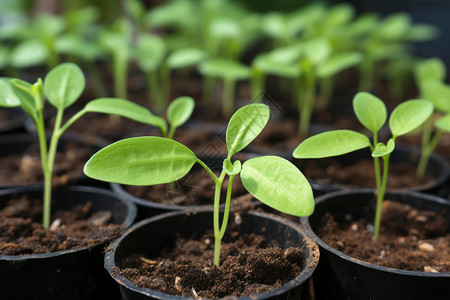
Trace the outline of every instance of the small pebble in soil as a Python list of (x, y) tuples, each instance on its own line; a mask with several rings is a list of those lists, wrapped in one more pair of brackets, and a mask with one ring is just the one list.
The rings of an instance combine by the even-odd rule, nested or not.
[(435, 249), (433, 245), (429, 243), (423, 242), (425, 243), (420, 243), (418, 247), (419, 247), (420, 250), (428, 252), (433, 252)]
[(424, 266), (424, 272), (434, 273), (438, 273), (440, 272), (435, 269), (435, 268), (428, 266)]
[(351, 229), (354, 231), (358, 231), (358, 225), (356, 224), (352, 224)]

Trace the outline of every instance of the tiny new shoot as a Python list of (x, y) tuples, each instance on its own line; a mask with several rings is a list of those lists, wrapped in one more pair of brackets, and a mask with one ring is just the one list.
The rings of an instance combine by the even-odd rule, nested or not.
[[(19, 79), (5, 78), (0, 78), (0, 105), (9, 107), (20, 106), (31, 118), (36, 128), (38, 135), (42, 168), (44, 176), (44, 186), (43, 227), (47, 229), (50, 225), (50, 212), (53, 170), (58, 143), (63, 133), (77, 120), (86, 113), (92, 112), (119, 115), (142, 123), (149, 124), (152, 117), (151, 113), (145, 108), (130, 101), (117, 98), (100, 98), (88, 102), (85, 107), (75, 114), (63, 124), (64, 111), (79, 98), (85, 87), (85, 78), (83, 73), (77, 65), (70, 63), (64, 63), (55, 67), (48, 73), (43, 81), (39, 78), (36, 83), (32, 84)], [(45, 98), (57, 111), (56, 120), (48, 144), (43, 113)]]
[[(213, 226), (215, 238), (214, 257), (214, 264), (219, 267), (220, 261), (220, 245), (226, 229), (230, 210), (231, 192), (234, 179), (238, 174), (247, 191), (264, 203), (280, 211), (297, 216), (307, 216), (313, 213), (314, 207), (314, 201), (311, 187), (306, 179), (297, 167), (285, 159), (277, 156), (263, 156), (250, 159), (242, 163), (238, 160), (232, 162), (232, 156), (242, 150), (250, 144), (264, 128), (269, 120), (270, 110), (267, 105), (257, 103), (245, 106), (234, 113), (229, 122), (226, 133), (227, 156), (222, 162), (223, 167), (221, 172), (218, 176), (188, 148), (180, 143), (170, 139), (159, 137), (139, 137), (125, 139), (112, 144), (102, 149), (92, 156), (84, 167), (84, 171), (87, 176), (100, 180), (138, 186), (162, 184), (176, 181), (186, 175), (196, 163), (200, 164), (211, 177), (215, 184), (215, 189), (213, 209)], [(221, 189), (228, 175), (229, 179), (225, 199), (224, 217), (220, 220)]]
[[(386, 191), (389, 166), (390, 155), (395, 148), (395, 142), (398, 137), (408, 133), (415, 129), (425, 122), (430, 116), (433, 110), (433, 104), (427, 100), (415, 99), (406, 101), (398, 105), (392, 112), (389, 119), (389, 126), (392, 136), (386, 144), (378, 141), (378, 133), (385, 123), (387, 118), (387, 112), (385, 104), (378, 98), (367, 92), (360, 92), (353, 98), (353, 108), (356, 116), (360, 123), (372, 133), (372, 141), (364, 134), (351, 130), (334, 130), (321, 133), (313, 136), (303, 141), (293, 152), (293, 157), (300, 159), (323, 158), (341, 155), (365, 148), (369, 148), (373, 158), (376, 183), (376, 189), (377, 201), (374, 226), (374, 240), (378, 240), (380, 227), (382, 202)], [(380, 165), (380, 158), (382, 163), (382, 168)]]

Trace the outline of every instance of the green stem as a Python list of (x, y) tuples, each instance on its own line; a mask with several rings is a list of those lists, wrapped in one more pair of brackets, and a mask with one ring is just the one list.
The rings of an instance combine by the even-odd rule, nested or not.
[[(374, 163), (374, 167), (376, 184), (376, 189), (379, 190), (380, 190), (381, 186), (381, 176), (379, 158), (375, 157), (373, 159)], [(373, 148), (371, 148), (371, 152), (373, 152), (373, 150), (377, 144), (378, 142), (378, 138), (377, 133), (373, 133)]]
[(161, 107), (163, 111), (168, 105), (170, 94), (170, 86), (171, 84), (170, 79), (171, 81), (170, 73), (171, 75), (170, 69), (167, 65), (163, 64), (161, 67), (160, 71), (161, 81), (161, 87), (160, 85), (161, 93), (160, 91), (161, 97)]
[(427, 167), (429, 159), (429, 158), (434, 151), (438, 144), (441, 138), (442, 134), (442, 130), (438, 129), (437, 130), (435, 134), (432, 138), (430, 142), (423, 147), (422, 148), (421, 154), (417, 170), (417, 175), (422, 178), (425, 174)]
[(53, 132), (48, 150), (47, 159), (46, 164), (44, 168), (44, 194), (43, 217), (43, 228), (49, 228), (50, 224), (51, 198), (53, 170), (56, 153), (58, 142), (61, 135), (60, 128), (63, 116), (64, 109), (58, 109)]
[(376, 242), (378, 240), (380, 228), (382, 211), (382, 205), (384, 198), (386, 190), (388, 175), (389, 164), (390, 154), (389, 154), (382, 157), (383, 159), (383, 177), (381, 185), (379, 189), (377, 189), (377, 200), (375, 217), (374, 228), (374, 234), (373, 238)]
[(314, 106), (315, 95), (315, 91), (316, 79), (314, 74), (312, 68), (306, 68), (304, 76), (305, 80), (305, 91), (303, 95), (304, 96), (303, 100), (299, 100), (300, 117), (299, 124), (299, 132), (302, 136), (306, 136), (308, 134), (310, 122)]
[(252, 99), (253, 101), (257, 102), (261, 102), (262, 100), (265, 88), (265, 77), (263, 72), (257, 69), (252, 69), (251, 87)]
[(359, 85), (358, 90), (361, 91), (365, 91), (369, 92), (372, 88), (372, 84), (373, 82), (375, 65), (372, 59), (368, 59), (362, 63), (361, 66), (361, 71)]
[(127, 55), (125, 50), (122, 51), (118, 51), (113, 54), (114, 81), (115, 87), (115, 96), (119, 98), (126, 99), (127, 97), (127, 85), (126, 81), (127, 77)]
[(224, 86), (222, 104), (222, 112), (223, 116), (227, 119), (229, 119), (233, 113), (234, 109), (234, 96), (236, 81), (233, 79), (229, 78), (225, 78), (224, 81)]
[(220, 249), (221, 239), (219, 238), (220, 234), (220, 214), (219, 216), (220, 208), (220, 200), (222, 184), (226, 174), (223, 170), (220, 176), (219, 175), (218, 181), (215, 186), (214, 203), (213, 218), (213, 223), (215, 240), (214, 257), (214, 264), (219, 267), (220, 259)]
[(149, 93), (151, 101), (153, 101), (154, 105), (152, 105), (157, 113), (160, 114), (162, 113), (164, 109), (162, 101), (162, 98), (160, 90), (160, 86), (158, 78), (158, 72), (155, 71), (147, 73), (148, 84), (149, 86)]
[(331, 77), (321, 78), (320, 83), (321, 105), (323, 110), (325, 110), (329, 105), (332, 94), (334, 87), (334, 78)]
[(205, 103), (210, 103), (214, 93), (214, 83), (215, 81), (213, 77), (209, 76), (204, 76), (203, 81), (204, 79), (203, 86), (203, 97), (202, 102)]

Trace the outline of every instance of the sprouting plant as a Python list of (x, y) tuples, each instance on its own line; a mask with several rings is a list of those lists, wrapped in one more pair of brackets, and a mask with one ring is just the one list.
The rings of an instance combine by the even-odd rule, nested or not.
[(206, 54), (203, 50), (195, 48), (182, 48), (169, 53), (163, 39), (159, 36), (148, 34), (140, 34), (138, 38), (132, 55), (139, 67), (145, 74), (147, 78), (150, 98), (154, 108), (158, 113), (162, 112), (169, 102), (169, 95), (171, 83), (171, 72), (175, 70), (185, 69), (189, 67), (195, 66), (206, 58)]
[(166, 113), (167, 121), (163, 118), (159, 116), (153, 115), (148, 121), (148, 123), (155, 126), (159, 128), (162, 136), (169, 139), (173, 139), (176, 128), (182, 125), (189, 119), (192, 114), (195, 104), (194, 100), (190, 97), (186, 96), (181, 96), (172, 101), (169, 105)]
[[(50, 224), (50, 210), (52, 186), (52, 179), (54, 164), (58, 143), (62, 135), (72, 124), (86, 113), (91, 112), (120, 115), (142, 123), (149, 124), (154, 116), (145, 108), (127, 100), (116, 98), (101, 98), (90, 101), (86, 105), (63, 124), (64, 111), (79, 98), (85, 87), (85, 78), (83, 73), (77, 65), (70, 63), (63, 63), (52, 69), (45, 77), (44, 81), (39, 78), (36, 83), (32, 84), (19, 79), (5, 78), (0, 79), (0, 106), (6, 106), (10, 107), (19, 106), (29, 115), (35, 126), (38, 134), (42, 167), (44, 175), (44, 187), (43, 224), (44, 228), (48, 228)], [(46, 136), (45, 124), (43, 114), (45, 98), (57, 111), (56, 120), (48, 143)]]
[[(229, 216), (232, 185), (235, 177), (239, 174), (244, 187), (254, 196), (266, 204), (280, 211), (297, 216), (308, 216), (313, 212), (314, 202), (311, 186), (298, 168), (288, 161), (280, 157), (274, 156), (263, 156), (250, 159), (241, 164), (239, 160), (232, 162), (232, 156), (250, 144), (263, 129), (268, 121), (270, 113), (269, 107), (265, 104), (255, 103), (243, 107), (234, 113), (229, 122), (226, 133), (227, 156), (223, 161), (223, 167), (219, 177), (187, 147), (173, 140), (159, 137), (139, 137), (125, 139), (114, 143), (102, 149), (91, 157), (84, 167), (85, 174), (90, 177), (105, 181), (133, 185), (153, 185), (173, 182), (185, 176), (191, 169), (195, 163), (200, 164), (212, 178), (215, 184), (213, 223), (215, 239), (214, 258), (214, 264), (219, 267), (220, 259), (220, 244), (225, 232)], [(221, 189), (227, 176), (229, 177), (226, 195), (224, 213), (221, 222), (219, 214), (219, 205), (221, 201)]]
[[(422, 177), (425, 173), (429, 158), (436, 148), (442, 136), (442, 132), (450, 132), (450, 86), (444, 82), (446, 75), (446, 68), (444, 63), (441, 59), (435, 58), (430, 58), (418, 64), (415, 71), (415, 75), (417, 84), (421, 97), (432, 102), (434, 107), (434, 111), (433, 116), (428, 119), (425, 123), (422, 131), (421, 154), (417, 170), (417, 175)], [(433, 127), (436, 130), (433, 132)]]
[[(293, 154), (294, 157), (299, 159), (322, 158), (336, 156), (344, 154), (368, 147), (373, 158), (376, 183), (376, 194), (377, 200), (374, 227), (374, 240), (378, 240), (381, 217), (381, 212), (382, 204), (386, 190), (389, 166), (390, 155), (395, 148), (395, 142), (398, 137), (412, 131), (426, 121), (430, 116), (433, 110), (433, 106), (430, 101), (419, 99), (408, 100), (398, 105), (392, 112), (389, 119), (389, 126), (392, 136), (386, 144), (378, 141), (378, 133), (385, 123), (387, 118), (387, 112), (385, 104), (378, 98), (367, 92), (360, 92), (353, 98), (353, 108), (356, 116), (360, 123), (372, 133), (372, 141), (364, 134), (351, 130), (334, 130), (321, 133), (308, 138), (298, 145)], [(380, 158), (383, 162), (382, 168), (380, 165)]]
[(205, 79), (205, 88), (208, 89), (210, 84), (212, 83), (210, 79), (218, 78), (223, 80), (223, 89), (221, 102), (222, 104), (222, 115), (226, 118), (230, 117), (234, 110), (234, 95), (237, 81), (250, 78), (251, 72), (249, 67), (237, 61), (225, 59), (209, 59), (199, 65), (199, 70)]

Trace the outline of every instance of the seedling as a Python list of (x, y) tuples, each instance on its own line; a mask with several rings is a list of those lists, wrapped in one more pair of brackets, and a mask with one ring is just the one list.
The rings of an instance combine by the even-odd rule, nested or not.
[[(450, 86), (444, 82), (446, 74), (446, 68), (444, 63), (439, 58), (431, 58), (421, 62), (415, 70), (416, 80), (420, 92), (420, 96), (432, 102), (435, 110), (432, 117), (427, 120), (423, 127), (421, 147), (421, 155), (417, 170), (417, 176), (423, 176), (426, 170), (429, 158), (436, 148), (442, 136), (442, 132), (450, 132)], [(436, 130), (433, 134), (433, 126)]]
[[(239, 174), (244, 187), (255, 197), (266, 204), (280, 211), (297, 216), (309, 216), (314, 210), (314, 201), (311, 186), (298, 168), (288, 161), (280, 157), (274, 156), (263, 156), (247, 160), (243, 164), (238, 160), (232, 162), (232, 157), (251, 143), (262, 130), (268, 122), (270, 111), (268, 105), (256, 103), (245, 106), (234, 113), (229, 122), (226, 133), (227, 156), (223, 161), (223, 167), (219, 177), (187, 147), (173, 140), (159, 137), (140, 137), (125, 139), (114, 143), (100, 150), (89, 159), (84, 168), (85, 174), (90, 177), (105, 181), (131, 185), (153, 185), (173, 182), (185, 176), (191, 169), (195, 163), (200, 164), (211, 177), (215, 184), (213, 223), (215, 239), (214, 258), (214, 264), (219, 267), (220, 257), (220, 245), (225, 232), (229, 216), (232, 185), (235, 177)], [(221, 189), (227, 176), (229, 176), (223, 218), (219, 218), (219, 207), (221, 200)]]
[(206, 79), (205, 88), (211, 83), (210, 79), (215, 78), (219, 78), (223, 80), (222, 105), (222, 115), (227, 118), (232, 115), (234, 108), (234, 95), (237, 81), (250, 78), (251, 72), (249, 67), (233, 60), (223, 59), (211, 59), (200, 64), (199, 70)]
[(168, 54), (168, 50), (164, 41), (161, 37), (149, 34), (141, 34), (138, 38), (133, 53), (133, 57), (136, 61), (140, 69), (145, 73), (148, 80), (149, 94), (155, 110), (160, 114), (168, 104), (170, 96), (171, 72), (175, 70), (184, 69), (195, 66), (206, 58), (206, 53), (202, 50), (195, 48), (184, 48), (176, 50)]
[[(366, 135), (352, 130), (334, 130), (321, 133), (310, 137), (297, 146), (293, 153), (293, 157), (300, 159), (321, 158), (336, 156), (344, 154), (365, 148), (369, 148), (373, 157), (376, 182), (376, 189), (377, 201), (374, 226), (374, 240), (378, 240), (381, 217), (381, 210), (387, 184), (390, 155), (395, 148), (395, 140), (400, 136), (408, 133), (418, 127), (429, 118), (433, 110), (433, 106), (430, 101), (419, 99), (408, 100), (398, 105), (392, 112), (389, 119), (389, 126), (392, 136), (386, 144), (378, 141), (378, 133), (385, 123), (387, 118), (387, 112), (385, 104), (378, 98), (367, 92), (360, 92), (353, 98), (353, 108), (356, 116), (362, 125), (372, 133), (372, 143)], [(381, 174), (380, 159), (382, 159), (383, 165)]]
[[(34, 85), (20, 79), (0, 78), (0, 105), (9, 107), (20, 106), (31, 118), (37, 130), (40, 147), (41, 160), (44, 178), (43, 227), (48, 228), (50, 224), (50, 210), (52, 186), (52, 177), (56, 151), (58, 143), (63, 133), (77, 120), (86, 113), (93, 112), (118, 115), (147, 124), (151, 124), (153, 115), (145, 108), (127, 100), (116, 98), (101, 98), (88, 102), (85, 107), (74, 115), (63, 124), (64, 111), (78, 99), (85, 87), (85, 76), (77, 65), (70, 63), (62, 63), (48, 73), (43, 81), (39, 78)], [(43, 113), (45, 99), (58, 110), (48, 146)], [(178, 116), (178, 112), (176, 111), (172, 114)]]

